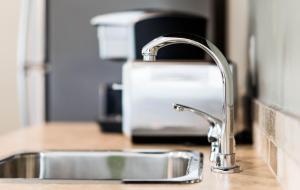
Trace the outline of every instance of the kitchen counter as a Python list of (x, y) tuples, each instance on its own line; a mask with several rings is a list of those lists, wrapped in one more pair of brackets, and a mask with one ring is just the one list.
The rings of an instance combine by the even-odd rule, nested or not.
[(208, 190), (223, 189), (233, 190), (237, 189), (250, 190), (276, 190), (281, 188), (268, 167), (259, 157), (252, 146), (237, 146), (237, 158), (243, 172), (235, 174), (218, 174), (210, 172), (210, 163), (208, 159), (209, 155), (210, 147), (206, 146), (188, 146), (166, 145), (133, 145), (128, 138), (119, 134), (105, 134), (101, 133), (97, 125), (92, 123), (51, 123), (44, 126), (36, 126), (22, 129), (0, 136), (0, 157), (2, 158), (9, 155), (25, 151), (60, 150), (104, 150), (137, 149), (176, 149), (200, 151), (204, 153), (204, 166), (203, 181), (195, 184), (138, 184), (103, 183), (95, 181), (91, 182), (79, 181), (47, 181), (16, 179), (18, 180), (8, 179), (0, 179), (0, 189), (12, 190), (23, 189), (37, 190), (35, 189), (52, 190), (67, 189), (78, 190), (102, 189), (105, 190), (143, 190), (151, 189), (160, 190), (176, 189), (180, 190), (185, 189), (190, 190), (195, 189), (199, 190), (204, 189)]

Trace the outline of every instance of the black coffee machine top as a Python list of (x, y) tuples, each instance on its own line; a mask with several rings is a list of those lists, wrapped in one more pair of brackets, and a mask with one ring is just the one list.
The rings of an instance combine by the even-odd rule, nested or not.
[[(97, 16), (91, 19), (91, 24), (97, 27), (98, 31), (99, 49), (99, 56), (101, 59), (120, 60), (119, 62), (124, 63), (124, 60), (142, 60), (141, 50), (144, 45), (156, 37), (166, 34), (176, 32), (189, 33), (205, 37), (207, 32), (207, 20), (202, 16), (175, 11), (157, 10), (150, 9), (152, 10), (137, 10), (111, 13)], [(190, 45), (179, 44), (169, 48), (165, 48), (159, 52), (158, 59), (174, 59), (187, 60), (204, 59), (204, 52)], [(183, 52), (189, 52), (188, 54)]]

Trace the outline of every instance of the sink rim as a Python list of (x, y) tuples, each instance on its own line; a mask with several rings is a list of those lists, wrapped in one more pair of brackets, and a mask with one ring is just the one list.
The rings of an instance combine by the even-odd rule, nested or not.
[(3, 157), (0, 157), (0, 165), (13, 159), (19, 157), (23, 155), (36, 155), (41, 156), (46, 153), (76, 153), (80, 154), (93, 153), (101, 153), (107, 155), (112, 155), (109, 153), (112, 153), (120, 155), (124, 154), (124, 157), (131, 155), (137, 155), (141, 156), (146, 155), (152, 155), (150, 154), (157, 155), (168, 154), (169, 157), (175, 157), (181, 158), (188, 159), (188, 163), (187, 168), (186, 175), (178, 177), (157, 179), (54, 179), (32, 178), (13, 178), (15, 177), (8, 178), (0, 177), (0, 180), (10, 180), (21, 179), (26, 180), (49, 181), (93, 181), (97, 181), (102, 182), (106, 181), (111, 182), (132, 183), (159, 183), (163, 184), (172, 183), (197, 183), (202, 181), (203, 165), (203, 153), (189, 150), (179, 150), (145, 149), (116, 150), (62, 150), (50, 149), (52, 150), (34, 151), (26, 151)]

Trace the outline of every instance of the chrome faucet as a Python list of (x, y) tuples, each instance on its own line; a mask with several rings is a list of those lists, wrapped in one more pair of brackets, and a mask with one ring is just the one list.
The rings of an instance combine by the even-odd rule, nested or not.
[(204, 118), (209, 122), (211, 126), (208, 133), (208, 139), (212, 146), (211, 151), (210, 160), (216, 164), (210, 169), (214, 172), (223, 173), (234, 173), (240, 171), (240, 167), (236, 164), (235, 155), (235, 142), (233, 129), (234, 127), (234, 100), (233, 77), (228, 63), (226, 59), (219, 49), (214, 44), (207, 40), (198, 36), (180, 33), (176, 33), (158, 37), (144, 46), (142, 50), (143, 60), (147, 62), (152, 62), (156, 61), (156, 57), (159, 49), (174, 44), (189, 44), (200, 48), (206, 52), (216, 63), (222, 74), (222, 81), (224, 85), (224, 107), (225, 117), (221, 120), (199, 110), (186, 106), (174, 103), (173, 108), (178, 111), (190, 111)]

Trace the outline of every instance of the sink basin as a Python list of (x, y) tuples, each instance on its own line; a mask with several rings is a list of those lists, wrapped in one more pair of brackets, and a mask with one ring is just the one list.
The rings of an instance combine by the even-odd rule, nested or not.
[(202, 153), (187, 151), (148, 151), (51, 151), (27, 153), (16, 154), (12, 156), (5, 158), (0, 161), (0, 178), (24, 178), (44, 180), (109, 180), (119, 181), (125, 183), (191, 183), (200, 182), (202, 173), (203, 163), (203, 157)]

